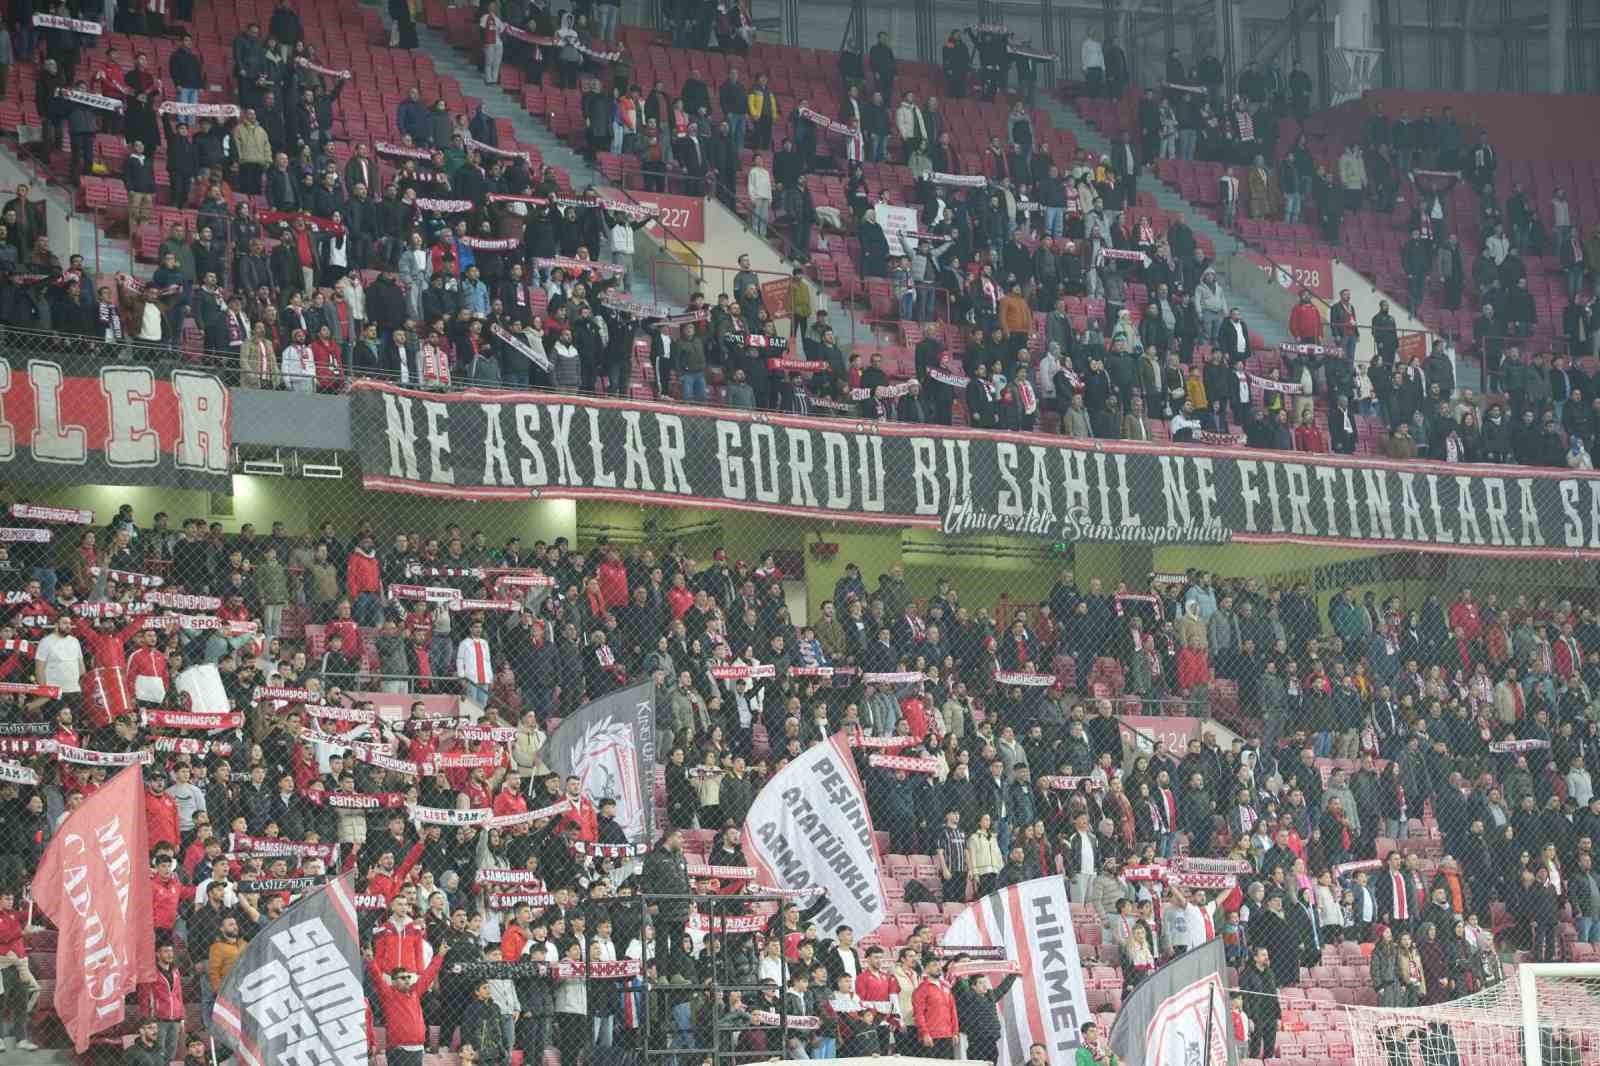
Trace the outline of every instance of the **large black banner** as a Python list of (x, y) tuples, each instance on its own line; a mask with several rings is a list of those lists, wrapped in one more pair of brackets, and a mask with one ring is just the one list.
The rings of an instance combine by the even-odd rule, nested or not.
[(593, 498), (822, 517), (894, 526), (936, 527), (953, 534), (1003, 534), (1059, 540), (1164, 544), (1286, 541), (1320, 545), (1413, 547), (1476, 554), (1512, 553), (1555, 558), (1600, 557), (1600, 476), (1537, 468), (1384, 461), (1187, 445), (1158, 446), (843, 420), (829, 420), (530, 393), (423, 393), (363, 381), (352, 396), (351, 430), (367, 487), (465, 499)]

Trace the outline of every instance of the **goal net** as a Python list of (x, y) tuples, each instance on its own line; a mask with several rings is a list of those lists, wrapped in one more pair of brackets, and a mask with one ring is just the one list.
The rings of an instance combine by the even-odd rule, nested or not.
[(1444, 1004), (1406, 1009), (1354, 1006), (1344, 1008), (1358, 1066), (1600, 1066), (1600, 964), (1524, 964), (1482, 990)]

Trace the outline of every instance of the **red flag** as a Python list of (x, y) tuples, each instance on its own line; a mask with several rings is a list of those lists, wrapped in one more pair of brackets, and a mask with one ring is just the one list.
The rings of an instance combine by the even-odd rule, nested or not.
[(80, 1054), (86, 1050), (93, 1034), (124, 1022), (124, 999), (138, 984), (156, 979), (148, 846), (141, 767), (127, 766), (64, 820), (46, 851), (31, 887), (32, 898), (59, 930), (54, 1006)]

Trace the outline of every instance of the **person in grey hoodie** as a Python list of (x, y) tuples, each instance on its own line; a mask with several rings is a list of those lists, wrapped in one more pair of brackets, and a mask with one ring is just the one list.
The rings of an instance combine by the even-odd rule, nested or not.
[(378, 653), (380, 672), (383, 676), (379, 689), (386, 693), (402, 694), (408, 692), (407, 683), (403, 678), (410, 672), (405, 637), (395, 621), (386, 619), (375, 638), (375, 646)]
[(730, 407), (752, 410), (756, 408), (755, 392), (745, 379), (745, 372), (741, 369), (736, 369), (731, 382), (727, 388), (727, 402)]

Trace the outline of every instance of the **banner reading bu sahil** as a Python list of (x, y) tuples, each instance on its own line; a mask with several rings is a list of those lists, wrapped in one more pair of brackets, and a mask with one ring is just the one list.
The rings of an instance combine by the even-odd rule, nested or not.
[(1022, 978), (999, 1005), (1002, 1029), (997, 1066), (1020, 1066), (1028, 1060), (1031, 1044), (1044, 1044), (1049, 1062), (1069, 1062), (1081, 1041), (1079, 1026), (1091, 1017), (1064, 878), (1044, 877), (1013, 885), (980, 899), (967, 907), (947, 930), (940, 943), (954, 947), (1003, 945), (1009, 959), (1020, 963)]
[(771, 888), (797, 891), (819, 887), (827, 891), (827, 904), (814, 919), (819, 928), (830, 930), (848, 924), (858, 937), (868, 935), (886, 920), (887, 909), (872, 824), (852, 753), (840, 734), (827, 742), (814, 745), (772, 778), (755, 797), (743, 827), (743, 850), (757, 870), (757, 884)]
[(65, 819), (44, 854), (30, 890), (36, 905), (59, 929), (54, 1006), (79, 1054), (87, 1050), (92, 1035), (125, 1021), (125, 997), (141, 983), (157, 979), (148, 868), (149, 854), (141, 767), (129, 765)]
[(1189, 1066), (1198, 1062), (1212, 1066), (1237, 1066), (1237, 1050), (1230, 1034), (1231, 1026), (1223, 942), (1219, 937), (1168, 962), (1145, 979), (1124, 1002), (1114, 1022), (1109, 1039), (1110, 1046), (1122, 1061), (1143, 1063), (1147, 1066)]
[(217, 1039), (238, 1053), (245, 1066), (275, 1066), (280, 1063), (312, 1066), (366, 1066), (369, 1052), (365, 1000), (353, 888), (355, 871), (349, 871), (297, 901), (252, 938), (219, 991), (213, 1016)]
[(732, 410), (699, 411), (603, 398), (481, 391), (433, 394), (362, 380), (352, 387), (351, 430), (367, 487), (461, 500), (603, 499), (734, 510), (976, 534), (1138, 544), (1290, 543), (1537, 558), (1600, 558), (1600, 473), (1526, 467), (1409, 462), (1227, 448), (1093, 441), (898, 423), (868, 423)]

